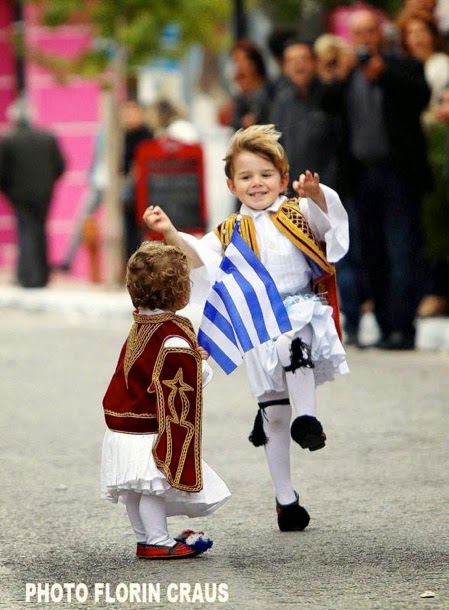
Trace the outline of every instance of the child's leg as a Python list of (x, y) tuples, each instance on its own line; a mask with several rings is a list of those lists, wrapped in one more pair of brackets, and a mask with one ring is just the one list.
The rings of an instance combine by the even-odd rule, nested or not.
[(284, 335), (279, 337), (276, 342), (276, 346), (280, 361), (285, 371), (287, 385), (291, 403), (296, 415), (291, 427), (291, 437), (302, 447), (314, 451), (325, 446), (326, 437), (321, 424), (316, 418), (316, 393), (314, 371), (314, 365), (311, 358), (310, 349), (312, 338), (312, 328), (308, 325), (296, 334), (293, 341)]
[(132, 491), (128, 491), (126, 501), (126, 509), (130, 522), (135, 533), (136, 537), (138, 543), (146, 543), (146, 537), (145, 528), (141, 519), (139, 511), (139, 506), (141, 495), (141, 493), (136, 492)]
[(277, 499), (280, 504), (288, 504), (294, 501), (296, 497), (291, 479), (290, 462), (290, 430), (291, 408), (289, 404), (277, 404), (263, 408), (263, 425), (266, 436), (268, 440), (264, 446), (266, 458)]
[[(316, 393), (314, 373), (313, 368), (301, 365), (293, 371), (286, 372), (286, 380), (292, 406), (297, 417), (304, 415), (316, 416)], [(292, 354), (291, 356), (292, 343), (291, 339), (282, 334), (276, 341), (276, 347), (280, 361), (284, 369), (291, 367)], [(300, 339), (303, 345), (310, 346), (312, 338), (312, 330), (310, 326), (306, 326), (297, 333), (295, 337)]]
[[(310, 518), (306, 509), (299, 504), (299, 498), (292, 485), (290, 467), (290, 435), (289, 430), (291, 415), (291, 407), (284, 400), (284, 404), (271, 404), (261, 409), (264, 431), (267, 438), (264, 447), (266, 458), (275, 490), (276, 498), (276, 507), (278, 526), (281, 531), (301, 531), (308, 525)], [(268, 395), (265, 395), (266, 402), (272, 403), (276, 401), (268, 400)]]
[(136, 534), (137, 542), (141, 543), (162, 545), (167, 546), (171, 546), (176, 543), (168, 534), (166, 507), (165, 499), (161, 496), (151, 495), (130, 491), (127, 496), (126, 508), (132, 526)]

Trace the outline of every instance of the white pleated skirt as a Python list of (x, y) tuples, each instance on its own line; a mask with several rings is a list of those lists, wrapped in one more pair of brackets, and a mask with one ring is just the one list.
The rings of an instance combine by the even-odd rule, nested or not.
[[(318, 385), (334, 379), (336, 374), (347, 374), (349, 370), (346, 360), (346, 353), (338, 336), (332, 314), (332, 308), (322, 302), (319, 296), (311, 294), (288, 296), (284, 301), (293, 329), (285, 334), (293, 340), (297, 332), (309, 324), (312, 330), (311, 356), (314, 363), (315, 384)], [(276, 348), (275, 340), (270, 340), (245, 354), (245, 363), (247, 367), (249, 383), (252, 393), (256, 398), (270, 392), (281, 392), (286, 390), (285, 373), (279, 359)]]
[(101, 472), (101, 497), (111, 502), (126, 501), (127, 492), (131, 490), (146, 494), (162, 495), (166, 500), (167, 516), (181, 515), (189, 517), (203, 516), (212, 512), (228, 500), (231, 495), (223, 480), (202, 460), (203, 488), (200, 492), (188, 492), (176, 489), (169, 484), (163, 471), (157, 467), (152, 454), (153, 445), (157, 437), (157, 434), (128, 434), (116, 432), (107, 429), (104, 436), (102, 449)]

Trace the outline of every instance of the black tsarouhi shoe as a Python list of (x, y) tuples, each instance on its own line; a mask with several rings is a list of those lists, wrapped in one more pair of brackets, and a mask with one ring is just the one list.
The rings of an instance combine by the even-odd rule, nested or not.
[(309, 523), (310, 519), (310, 516), (306, 509), (299, 504), (299, 498), (297, 492), (295, 491), (296, 500), (290, 504), (282, 505), (276, 500), (276, 508), (278, 525), (280, 530), (284, 532), (289, 531), (301, 531), (305, 529)]
[(326, 436), (321, 424), (314, 416), (307, 415), (303, 415), (296, 418), (293, 422), (290, 430), (292, 439), (299, 444), (302, 448), (314, 451), (322, 448), (325, 446)]

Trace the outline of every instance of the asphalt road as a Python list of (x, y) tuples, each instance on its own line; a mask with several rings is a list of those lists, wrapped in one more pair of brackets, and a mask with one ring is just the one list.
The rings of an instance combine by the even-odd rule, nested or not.
[[(255, 412), (242, 369), (228, 378), (219, 371), (205, 393), (204, 457), (227, 483), (233, 494), (231, 500), (208, 519), (171, 519), (173, 534), (187, 526), (206, 530), (215, 541), (212, 550), (199, 558), (174, 562), (146, 562), (134, 558), (134, 539), (123, 508), (99, 500), (98, 483), (101, 441), (104, 429), (101, 400), (129, 326), (128, 320), (0, 311), (1, 416), (0, 421), (1, 468), (0, 521), (0, 608), (11, 610), (26, 608), (185, 608), (337, 610), (449, 610), (449, 468), (448, 431), (449, 354), (434, 353), (386, 353), (373, 350), (349, 350), (351, 374), (319, 389), (319, 413), (330, 440), (324, 450), (312, 453), (293, 447), (292, 457), (295, 485), (312, 518), (309, 528), (301, 533), (280, 533), (276, 525), (274, 499), (262, 449), (256, 449), (246, 440)], [(430, 598), (420, 597), (428, 589), (435, 594)]]

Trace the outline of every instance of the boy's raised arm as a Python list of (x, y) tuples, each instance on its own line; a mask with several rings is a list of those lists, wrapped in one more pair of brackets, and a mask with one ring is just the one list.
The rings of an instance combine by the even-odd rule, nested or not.
[(193, 247), (184, 240), (181, 233), (175, 227), (165, 212), (158, 206), (149, 206), (145, 211), (143, 215), (143, 220), (150, 230), (154, 231), (163, 235), (166, 244), (178, 247), (185, 252), (191, 268), (196, 268), (202, 266), (203, 262)]

